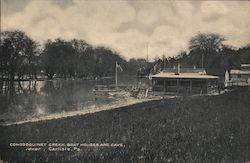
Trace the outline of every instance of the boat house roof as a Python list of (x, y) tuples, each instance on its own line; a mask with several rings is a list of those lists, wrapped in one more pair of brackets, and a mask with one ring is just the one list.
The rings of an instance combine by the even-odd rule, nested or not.
[(181, 79), (216, 79), (220, 78), (218, 76), (208, 75), (207, 74), (205, 70), (206, 69), (189, 68), (182, 68), (182, 70), (179, 66), (179, 68), (175, 69), (177, 68), (170, 69), (172, 68), (165, 68), (164, 70), (157, 74), (152, 76), (152, 78), (164, 78)]
[(170, 72), (161, 72), (157, 74), (152, 76), (152, 78), (168, 78), (179, 79), (177, 78), (182, 79), (217, 79), (220, 77), (216, 76), (209, 75), (202, 73), (180, 73), (178, 74)]
[(250, 70), (244, 70), (232, 69), (230, 72), (230, 74), (236, 74), (249, 75), (250, 74)]

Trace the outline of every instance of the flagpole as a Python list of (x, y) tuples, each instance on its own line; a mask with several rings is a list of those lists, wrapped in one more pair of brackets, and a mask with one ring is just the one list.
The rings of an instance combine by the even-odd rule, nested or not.
[(116, 73), (115, 77), (116, 89), (118, 88), (118, 84), (117, 81), (118, 83), (117, 76), (117, 61), (116, 63), (116, 67), (115, 70), (116, 68), (115, 73)]
[(149, 43), (147, 43), (147, 63), (148, 61), (148, 57), (149, 47)]

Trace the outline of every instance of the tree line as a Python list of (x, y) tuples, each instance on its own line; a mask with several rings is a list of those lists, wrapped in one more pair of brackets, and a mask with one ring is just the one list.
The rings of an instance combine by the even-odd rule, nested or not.
[(1, 32), (0, 53), (0, 69), (1, 79), (11, 81), (18, 80), (33, 79), (42, 74), (46, 75), (48, 79), (53, 79), (54, 77), (67, 78), (92, 78), (110, 76), (114, 76), (115, 72), (115, 67), (116, 61), (123, 66), (124, 74), (146, 76), (150, 73), (156, 73), (166, 67), (172, 67), (179, 63), (180, 63), (182, 67), (191, 67), (204, 68), (208, 70), (213, 69), (222, 70), (236, 68), (240, 68), (240, 63), (250, 63), (250, 45), (238, 49), (224, 44), (226, 37), (213, 33), (200, 33), (191, 38), (189, 42), (189, 50), (181, 52), (177, 56), (157, 58), (152, 62), (142, 58), (137, 59), (133, 58), (127, 61), (115, 51), (106, 47), (95, 47), (82, 40), (75, 39), (68, 41), (59, 38), (54, 40), (47, 40), (42, 46), (25, 34), (23, 31), (16, 30), (14, 31), (7, 31)]
[(75, 39), (68, 41), (63, 40), (59, 38), (54, 40), (48, 40), (44, 43), (43, 48), (36, 42), (29, 37), (22, 31), (6, 31), (1, 33), (0, 56), (1, 64), (0, 62), (1, 75), (1, 79), (15, 81), (13, 80), (32, 79), (37, 78), (37, 75), (44, 74), (50, 79), (54, 77), (67, 78), (82, 78), (86, 77), (90, 78), (108, 76), (112, 76), (115, 72), (115, 63), (117, 62), (121, 64), (127, 62), (116, 52), (106, 47), (94, 47), (83, 40), (79, 40)]
[(200, 33), (191, 38), (189, 42), (189, 47), (188, 51), (182, 51), (177, 55), (173, 57), (164, 57), (164, 55), (160, 58), (155, 59), (155, 63), (158, 63), (158, 69), (162, 69), (164, 67), (168, 68), (176, 66), (179, 62), (181, 65), (181, 67), (187, 67), (191, 68), (193, 67), (206, 69), (207, 72), (214, 75), (219, 75), (223, 74), (227, 70), (236, 69), (240, 69), (242, 63), (250, 63), (250, 44), (240, 48), (236, 48), (225, 44), (226, 39), (225, 37), (215, 33)]

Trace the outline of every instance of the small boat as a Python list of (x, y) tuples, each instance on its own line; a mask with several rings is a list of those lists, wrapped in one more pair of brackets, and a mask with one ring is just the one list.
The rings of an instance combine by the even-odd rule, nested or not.
[(113, 95), (111, 96), (118, 94), (123, 90), (119, 89), (118, 84), (117, 73), (118, 73), (117, 69), (119, 68), (122, 72), (123, 71), (120, 65), (116, 62), (115, 69), (116, 74), (115, 75), (115, 85), (111, 84), (106, 84), (111, 82), (109, 81), (113, 79), (112, 77), (103, 77), (102, 79), (102, 83), (107, 83), (104, 85), (96, 85), (93, 91), (94, 94), (97, 95)]
[(118, 87), (117, 73), (118, 73), (117, 69), (120, 69), (121, 73), (123, 71), (120, 65), (116, 62), (115, 65), (115, 85), (113, 84), (109, 84), (113, 82), (113, 78), (111, 77), (105, 77), (101, 78), (101, 82), (105, 85), (96, 85), (93, 91), (94, 94), (97, 95), (108, 95), (112, 96), (124, 94), (127, 93), (124, 90)]
[(97, 95), (106, 95), (113, 94), (117, 92), (119, 92), (122, 90), (118, 89), (112, 85), (96, 85), (93, 91), (94, 94)]

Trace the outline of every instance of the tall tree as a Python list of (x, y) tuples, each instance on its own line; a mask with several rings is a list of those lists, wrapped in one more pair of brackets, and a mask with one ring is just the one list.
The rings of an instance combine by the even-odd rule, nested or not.
[(73, 39), (72, 41), (71, 39), (71, 43), (76, 52), (75, 63), (75, 72), (77, 76), (81, 78), (84, 77), (88, 76), (89, 73), (90, 75), (90, 70), (89, 70), (91, 66), (92, 65), (87, 63), (92, 61), (89, 60), (91, 60), (90, 51), (92, 51), (92, 46), (87, 43), (86, 41), (82, 40)]
[(8, 77), (11, 81), (14, 81), (15, 75), (18, 75), (20, 77), (24, 75), (26, 73), (30, 73), (31, 69), (30, 65), (35, 62), (34, 58), (36, 58), (37, 54), (38, 44), (25, 34), (23, 31), (16, 30), (14, 31), (7, 31), (1, 32), (1, 45), (0, 43), (1, 49), (1, 61), (2, 59), (1, 66), (1, 70), (3, 67), (7, 71)]
[(75, 65), (76, 57), (76, 51), (73, 47), (71, 43), (72, 42), (65, 41), (61, 39), (57, 39), (54, 41), (48, 40), (45, 44), (45, 46), (42, 55), (42, 60), (44, 65), (45, 71), (46, 75), (47, 73), (48, 78), (52, 79), (55, 74), (65, 78), (68, 76), (73, 77), (75, 76), (76, 63)]
[[(196, 51), (199, 53), (201, 53), (201, 67), (204, 68), (209, 65), (205, 65), (211, 63), (211, 61), (206, 60), (204, 60), (209, 58), (208, 55), (212, 55), (214, 56), (209, 59), (217, 57), (216, 56), (216, 54), (222, 50), (224, 46), (223, 43), (224, 40), (225, 42), (225, 38), (222, 36), (218, 34), (214, 33), (201, 33), (197, 35), (191, 38), (191, 39), (189, 42), (189, 47), (190, 51)], [(213, 61), (212, 62), (213, 64)]]
[(94, 51), (93, 55), (95, 63), (93, 64), (95, 65), (94, 70), (94, 74), (98, 76), (113, 76), (115, 73), (115, 63), (117, 62), (121, 64), (122, 63), (126, 61), (121, 57), (119, 56), (117, 52), (111, 50), (111, 49), (104, 47), (97, 47), (93, 49)]

